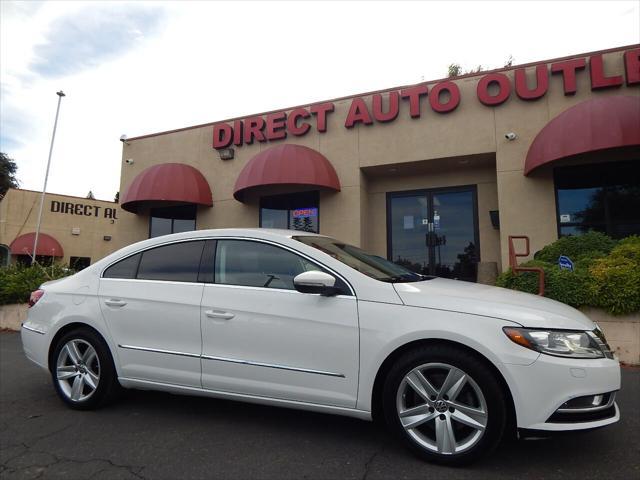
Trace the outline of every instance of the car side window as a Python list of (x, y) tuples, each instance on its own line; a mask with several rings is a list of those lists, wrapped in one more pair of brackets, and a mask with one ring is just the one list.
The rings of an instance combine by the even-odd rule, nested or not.
[(102, 278), (136, 279), (138, 267), (140, 262), (141, 255), (140, 253), (126, 258), (112, 265), (106, 269)]
[(198, 276), (200, 263), (205, 243), (205, 241), (188, 241), (161, 246), (142, 252), (142, 256), (137, 274), (137, 279), (170, 281), (183, 282), (198, 282)]
[(293, 280), (295, 276), (306, 271), (316, 270), (324, 271), (324, 269), (300, 256), (281, 248), (264, 243), (247, 240), (218, 240), (215, 260), (215, 282), (221, 284), (295, 290)]

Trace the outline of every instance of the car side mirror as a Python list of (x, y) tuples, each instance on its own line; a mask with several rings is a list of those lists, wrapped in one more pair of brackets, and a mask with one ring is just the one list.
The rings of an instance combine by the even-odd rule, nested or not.
[(307, 271), (296, 276), (293, 280), (294, 286), (297, 291), (304, 293), (319, 294), (325, 296), (331, 296), (339, 293), (339, 288), (335, 287), (336, 278), (327, 273), (320, 271)]

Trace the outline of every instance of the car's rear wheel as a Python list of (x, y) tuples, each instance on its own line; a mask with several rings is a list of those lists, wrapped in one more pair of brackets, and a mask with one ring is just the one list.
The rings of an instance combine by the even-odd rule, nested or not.
[(55, 389), (62, 400), (72, 408), (84, 410), (96, 408), (106, 403), (115, 397), (121, 388), (118, 382), (112, 357), (104, 340), (94, 331), (87, 329), (79, 329), (67, 333), (58, 340), (52, 357), (51, 372)]
[(468, 463), (493, 450), (502, 437), (507, 419), (507, 410), (505, 396), (495, 375), (480, 359), (462, 349), (446, 345), (440, 345), (413, 350), (402, 356), (391, 369), (386, 379), (383, 394), (383, 406), (386, 420), (392, 430), (416, 453), (427, 460), (450, 465)]

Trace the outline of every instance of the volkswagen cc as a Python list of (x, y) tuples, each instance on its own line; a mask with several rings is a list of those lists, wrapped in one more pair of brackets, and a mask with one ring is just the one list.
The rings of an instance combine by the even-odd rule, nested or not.
[(154, 238), (125, 247), (72, 276), (44, 284), (31, 295), (28, 317), (21, 330), (26, 357), (50, 372), (56, 393), (71, 409), (94, 409), (114, 399), (122, 388), (162, 390), (350, 416), (365, 420), (382, 419), (399, 439), (424, 459), (446, 464), (465, 464), (491, 452), (502, 438), (515, 432), (584, 430), (611, 424), (620, 420), (615, 396), (620, 387), (620, 368), (598, 326), (579, 311), (551, 299), (489, 286), (419, 275), (385, 259), (329, 237), (298, 231), (255, 229), (199, 230)]

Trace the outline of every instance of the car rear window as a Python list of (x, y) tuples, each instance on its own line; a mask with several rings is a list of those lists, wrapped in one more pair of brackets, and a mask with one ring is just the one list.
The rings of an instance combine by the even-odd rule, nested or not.
[(137, 254), (126, 258), (112, 265), (106, 269), (103, 275), (103, 278), (109, 278), (132, 279), (136, 278), (137, 271), (141, 256), (141, 254)]
[(197, 282), (200, 263), (205, 241), (192, 241), (172, 244), (151, 249), (143, 252), (136, 278), (140, 279), (185, 282)]

